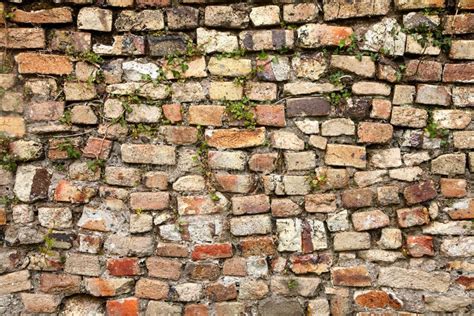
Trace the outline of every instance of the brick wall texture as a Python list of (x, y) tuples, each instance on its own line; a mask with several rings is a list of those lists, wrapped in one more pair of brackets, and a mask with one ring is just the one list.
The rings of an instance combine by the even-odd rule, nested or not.
[(0, 315), (9, 315), (237, 315), (418, 315), (473, 314), (474, 295), (474, 122), (474, 0), (317, 0), (232, 1), (210, 0), (0, 0)]

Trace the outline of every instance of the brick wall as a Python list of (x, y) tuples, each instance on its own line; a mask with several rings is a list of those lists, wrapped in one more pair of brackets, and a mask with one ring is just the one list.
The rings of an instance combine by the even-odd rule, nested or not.
[(474, 281), (473, 193), (474, 151), (474, 0), (327, 0), (321, 1), (117, 0), (77, 0), (41, 1), (0, 1), (0, 252), (0, 315), (57, 313), (67, 315), (396, 315), (472, 313)]

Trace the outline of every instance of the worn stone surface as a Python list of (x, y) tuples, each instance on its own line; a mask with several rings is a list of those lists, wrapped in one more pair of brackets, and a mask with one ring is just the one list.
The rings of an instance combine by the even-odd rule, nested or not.
[(474, 210), (471, 175), (474, 170), (474, 136), (472, 118), (474, 106), (473, 1), (413, 0), (234, 1), (200, 0), (68, 0), (47, 2), (13, 0), (0, 3), (0, 314), (11, 315), (330, 315), (391, 315), (472, 314), (474, 240), (471, 233)]

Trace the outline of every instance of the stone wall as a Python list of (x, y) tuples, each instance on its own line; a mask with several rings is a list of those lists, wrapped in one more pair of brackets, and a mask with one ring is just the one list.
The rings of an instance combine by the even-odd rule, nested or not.
[(473, 193), (474, 151), (474, 0), (331, 0), (307, 1), (131, 0), (0, 1), (0, 179), (0, 315), (57, 313), (61, 315), (396, 315), (472, 313), (474, 281)]

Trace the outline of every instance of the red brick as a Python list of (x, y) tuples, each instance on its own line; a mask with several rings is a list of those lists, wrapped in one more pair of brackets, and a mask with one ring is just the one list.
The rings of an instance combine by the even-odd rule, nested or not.
[(72, 73), (73, 69), (71, 60), (66, 56), (48, 54), (28, 53), (24, 53), (20, 53), (15, 56), (15, 60), (18, 64), (18, 69), (19, 73), (24, 74), (36, 74), (67, 75)]
[(19, 9), (15, 10), (11, 19), (14, 22), (20, 23), (43, 24), (51, 24), (68, 23), (73, 21), (72, 12), (71, 8), (65, 7), (55, 8), (36, 11), (24, 11)]
[(109, 156), (113, 143), (112, 141), (106, 139), (94, 137), (90, 137), (87, 141), (86, 145), (82, 151), (83, 151), (83, 156), (88, 158), (103, 159), (107, 159)]
[(168, 192), (136, 192), (130, 194), (130, 206), (132, 209), (151, 210), (162, 210), (168, 208), (169, 204), (170, 197)]
[(46, 42), (44, 29), (34, 28), (11, 28), (9, 29), (4, 29), (0, 30), (0, 47), (5, 47), (13, 49), (32, 49), (45, 48)]
[(400, 309), (402, 306), (402, 302), (391, 295), (384, 291), (376, 290), (372, 290), (355, 295), (354, 300), (356, 304), (362, 307), (367, 308), (387, 308)]
[(159, 243), (157, 246), (156, 253), (158, 256), (169, 257), (180, 257), (184, 258), (187, 257), (189, 252), (187, 247), (184, 245), (177, 244), (171, 243)]
[(411, 235), (407, 237), (407, 248), (410, 256), (415, 257), (421, 257), (425, 255), (430, 256), (434, 256), (433, 241), (433, 237), (429, 236), (420, 235), (416, 236)]
[(282, 127), (286, 126), (285, 113), (285, 109), (283, 105), (257, 105), (255, 108), (256, 123), (259, 125), (268, 126), (278, 127)]
[(225, 243), (221, 244), (206, 244), (196, 245), (193, 250), (191, 256), (192, 260), (196, 260), (215, 259), (232, 257), (233, 253), (232, 246), (230, 243)]
[(106, 304), (107, 314), (109, 316), (139, 316), (139, 300), (133, 296), (129, 298), (125, 298), (116, 300), (108, 300)]
[(132, 289), (133, 283), (133, 279), (117, 278), (88, 278), (84, 280), (85, 286), (87, 293), (97, 297), (117, 296), (125, 293), (129, 293)]
[(420, 203), (431, 200), (437, 196), (436, 190), (432, 181), (425, 181), (417, 184), (410, 185), (404, 189), (403, 193), (406, 200), (409, 205)]
[(219, 283), (212, 283), (206, 287), (206, 294), (209, 299), (213, 301), (224, 301), (233, 300), (237, 298), (237, 289), (235, 284), (230, 284), (226, 285)]
[(182, 121), (182, 114), (181, 105), (179, 104), (165, 104), (162, 106), (164, 117), (165, 115), (166, 119), (173, 123), (179, 122)]
[(119, 258), (115, 259), (107, 259), (107, 269), (110, 275), (117, 276), (132, 276), (140, 274), (140, 270), (139, 263), (137, 258)]
[(224, 116), (225, 110), (225, 106), (201, 105), (193, 105), (189, 107), (188, 116), (189, 124), (193, 125), (210, 126), (222, 126), (222, 121)]
[(219, 173), (214, 174), (214, 178), (216, 182), (218, 190), (225, 192), (240, 193), (249, 193), (252, 189), (254, 185), (254, 179), (252, 175), (247, 175)]
[(44, 101), (46, 102), (33, 103), (29, 104), (27, 108), (26, 115), (29, 121), (52, 121), (59, 120), (63, 116), (64, 110), (64, 102), (58, 101)]
[(207, 305), (201, 304), (188, 304), (190, 305), (186, 305), (184, 312), (184, 316), (205, 316), (209, 315), (209, 310)]
[(440, 181), (441, 194), (445, 197), (452, 198), (459, 198), (463, 197), (467, 195), (467, 181), (464, 179), (451, 179), (442, 178)]
[(40, 276), (40, 291), (45, 293), (52, 294), (62, 294), (69, 295), (73, 294), (80, 293), (81, 289), (81, 277), (67, 274), (43, 273)]
[(169, 259), (157, 257), (149, 257), (146, 261), (146, 266), (148, 270), (148, 275), (152, 277), (174, 280), (178, 280), (181, 275), (181, 270), (182, 264), (178, 261), (174, 259)]
[(249, 168), (253, 171), (266, 173), (270, 173), (274, 171), (276, 168), (276, 163), (278, 158), (278, 154), (276, 153), (265, 153), (261, 154), (256, 154), (252, 155), (249, 161)]
[(352, 214), (352, 220), (354, 227), (355, 231), (362, 231), (380, 228), (383, 227), (388, 226), (390, 222), (389, 218), (386, 214), (379, 210), (374, 210), (370, 211), (360, 212)]
[(272, 237), (266, 236), (261, 237), (251, 237), (240, 240), (240, 246), (243, 256), (247, 257), (252, 256), (269, 256), (274, 255), (276, 251), (274, 243)]
[(187, 145), (196, 143), (198, 139), (198, 131), (196, 128), (187, 126), (165, 126), (162, 128), (162, 132), (167, 142), (172, 144), (181, 145)]
[(397, 210), (397, 214), (398, 222), (399, 226), (405, 228), (415, 226), (428, 224), (430, 220), (429, 216), (429, 212), (427, 208), (423, 207), (417, 207), (413, 208), (405, 208)]
[(0, 207), (0, 226), (2, 226), (7, 224), (7, 216), (6, 209), (2, 207), (1, 209)]
[(147, 173), (144, 175), (144, 185), (149, 188), (155, 188), (159, 190), (166, 190), (168, 186), (168, 175), (164, 172), (156, 171), (152, 171)]
[(366, 267), (364, 266), (354, 266), (352, 267), (339, 267), (331, 269), (331, 277), (333, 285), (338, 286), (363, 287), (372, 285), (371, 278)]
[(162, 300), (167, 298), (169, 291), (169, 287), (167, 283), (159, 280), (150, 279), (146, 278), (142, 278), (136, 282), (135, 291), (135, 295), (140, 298), (143, 298), (155, 300)]
[(374, 194), (372, 190), (367, 188), (361, 189), (355, 189), (347, 190), (343, 191), (341, 196), (342, 202), (343, 207), (352, 208), (358, 208), (371, 206), (373, 202)]
[(302, 27), (298, 29), (299, 45), (300, 47), (309, 48), (313, 48), (323, 46), (337, 46), (344, 39), (347, 46), (351, 43), (350, 36), (353, 32), (352, 27), (335, 26), (324, 24), (307, 24)]

